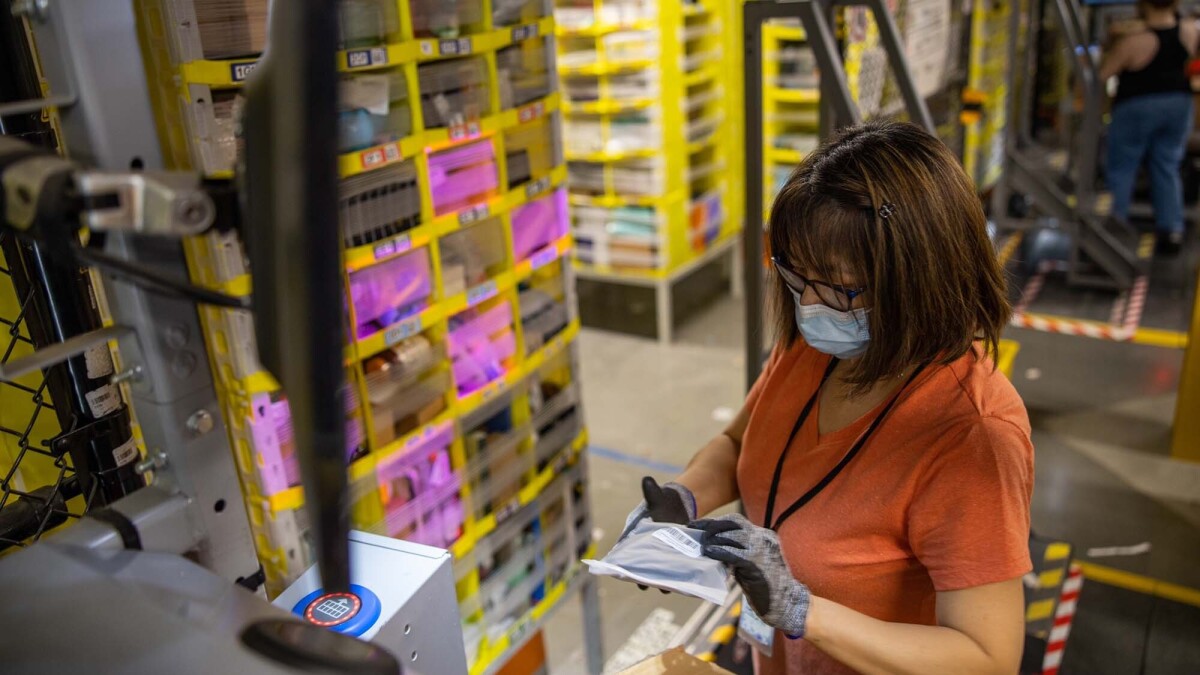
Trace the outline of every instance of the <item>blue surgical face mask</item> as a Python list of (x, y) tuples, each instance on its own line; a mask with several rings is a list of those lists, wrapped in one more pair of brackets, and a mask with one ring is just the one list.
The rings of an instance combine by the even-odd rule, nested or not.
[(861, 308), (848, 311), (840, 311), (823, 304), (805, 305), (801, 303), (801, 297), (793, 292), (797, 327), (807, 343), (816, 350), (841, 359), (854, 358), (862, 355), (866, 350), (870, 341), (867, 313), (867, 309)]

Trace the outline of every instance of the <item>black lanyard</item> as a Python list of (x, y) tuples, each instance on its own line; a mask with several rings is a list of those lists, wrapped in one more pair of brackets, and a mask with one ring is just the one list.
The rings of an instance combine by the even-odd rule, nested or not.
[(777, 532), (783, 522), (819, 494), (848, 464), (858, 453), (891, 410), (903, 392), (925, 367), (924, 363), (914, 371), (875, 419), (836, 466), (815, 485), (793, 503), (772, 523), (776, 498), (786, 457), (795, 438), (811, 412), (824, 384), (831, 375), (839, 360), (835, 357), (831, 359), (815, 391), (803, 408), (783, 448), (776, 466), (768, 496), (764, 520), (766, 526)]

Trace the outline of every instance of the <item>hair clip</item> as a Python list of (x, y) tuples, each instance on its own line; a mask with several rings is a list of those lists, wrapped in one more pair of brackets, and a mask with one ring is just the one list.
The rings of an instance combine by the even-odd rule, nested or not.
[(885, 202), (878, 208), (878, 214), (881, 219), (887, 219), (896, 212), (895, 206), (889, 202)]

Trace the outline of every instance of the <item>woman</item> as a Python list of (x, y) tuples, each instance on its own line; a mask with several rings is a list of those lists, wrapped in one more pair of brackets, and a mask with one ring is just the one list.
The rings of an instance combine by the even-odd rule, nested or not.
[(778, 342), (764, 371), (729, 428), (699, 451), (683, 474), (663, 487), (644, 479), (645, 502), (630, 515), (630, 525), (646, 515), (658, 521), (686, 523), (740, 497), (747, 514), (692, 523), (704, 531), (705, 555), (726, 562), (758, 615), (774, 629), (773, 656), (755, 655), (758, 674), (914, 673), (1005, 674), (1017, 672), (1023, 644), (1023, 575), (1031, 569), (1028, 544), (1033, 455), (1027, 414), (1014, 388), (992, 365), (1000, 334), (1009, 316), (1004, 278), (985, 230), (985, 217), (970, 181), (943, 143), (912, 125), (885, 122), (856, 127), (806, 158), (777, 196), (770, 218), (770, 244), (775, 268), (773, 298)]
[(1185, 67), (1196, 51), (1200, 34), (1195, 21), (1180, 21), (1177, 12), (1177, 0), (1144, 0), (1138, 5), (1143, 22), (1137, 29), (1117, 35), (1103, 57), (1099, 75), (1102, 84), (1115, 76), (1119, 77), (1109, 130), (1106, 176), (1112, 196), (1112, 214), (1127, 220), (1138, 170), (1144, 159), (1147, 165), (1160, 250), (1177, 253), (1182, 243), (1184, 232), (1183, 203), (1180, 170), (1193, 120), (1192, 94)]

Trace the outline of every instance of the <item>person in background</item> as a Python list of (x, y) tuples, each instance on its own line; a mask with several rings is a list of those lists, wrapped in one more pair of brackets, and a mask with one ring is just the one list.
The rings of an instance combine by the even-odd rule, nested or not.
[(1180, 170), (1193, 120), (1192, 93), (1186, 68), (1200, 41), (1200, 30), (1194, 20), (1181, 21), (1177, 11), (1177, 0), (1143, 0), (1138, 4), (1142, 21), (1133, 27), (1117, 31), (1103, 55), (1099, 73), (1102, 85), (1115, 75), (1118, 85), (1113, 104), (1108, 138), (1107, 181), (1112, 197), (1112, 215), (1127, 220), (1138, 170), (1145, 161), (1150, 178), (1152, 199), (1160, 250), (1177, 253), (1184, 239), (1183, 197)]
[[(1026, 409), (1011, 383), (994, 366), (1000, 335), (1010, 315), (1005, 278), (986, 232), (986, 219), (972, 183), (944, 143), (910, 123), (873, 122), (853, 128), (805, 158), (779, 193), (771, 210), (768, 236), (773, 265), (771, 298), (777, 338), (773, 353), (732, 424), (697, 453), (682, 474), (664, 486), (643, 478), (644, 502), (631, 512), (626, 529), (645, 517), (703, 529), (703, 554), (727, 564), (753, 610), (773, 632), (773, 655), (755, 654), (758, 675), (924, 674), (1009, 675), (1018, 671), (1024, 640), (1023, 575), (1031, 570), (1029, 542), (1034, 449)], [(740, 498), (746, 514), (699, 521), (695, 518)]]

